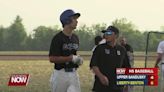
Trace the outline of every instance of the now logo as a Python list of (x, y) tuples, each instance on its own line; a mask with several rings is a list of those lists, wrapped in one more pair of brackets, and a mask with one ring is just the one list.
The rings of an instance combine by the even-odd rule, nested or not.
[(8, 86), (26, 86), (28, 84), (29, 78), (29, 74), (12, 74), (10, 77), (8, 84)]

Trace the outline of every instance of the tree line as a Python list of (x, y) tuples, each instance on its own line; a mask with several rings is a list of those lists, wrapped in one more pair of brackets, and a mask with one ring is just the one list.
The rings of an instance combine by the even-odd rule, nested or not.
[[(24, 26), (22, 22), (22, 18), (20, 16), (16, 16), (16, 17), (12, 24), (8, 27), (3, 27), (1, 24), (0, 29), (0, 51), (48, 51), (50, 46), (51, 40), (55, 34), (56, 34), (61, 31), (63, 30), (56, 25), (53, 27), (39, 26), (35, 29), (33, 29), (31, 34), (29, 35), (28, 36), (26, 32)], [(117, 19), (112, 22), (112, 25), (116, 26), (120, 31), (120, 36), (123, 36), (127, 38), (128, 43), (132, 46), (135, 51), (144, 51), (146, 46), (146, 41), (147, 33), (152, 30), (150, 30), (142, 32), (136, 28), (136, 26), (131, 22), (124, 18), (120, 19)], [(81, 25), (80, 27), (75, 30), (75, 35), (76, 33), (79, 37), (80, 41), (80, 46), (79, 50), (84, 51), (90, 51), (94, 45), (94, 37), (98, 35), (102, 35), (101, 31), (107, 28), (108, 25), (104, 24), (95, 24), (89, 27), (86, 25)], [(149, 50), (151, 51), (155, 51), (159, 42), (160, 41), (164, 39), (164, 36), (162, 35), (152, 34), (150, 38)], [(164, 27), (161, 27), (161, 32), (163, 28), (163, 33), (164, 31)]]

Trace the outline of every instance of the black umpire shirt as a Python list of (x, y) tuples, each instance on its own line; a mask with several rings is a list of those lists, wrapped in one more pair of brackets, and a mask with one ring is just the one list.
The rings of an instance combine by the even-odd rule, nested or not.
[(116, 83), (116, 68), (125, 67), (130, 67), (130, 66), (125, 48), (119, 45), (115, 45), (114, 47), (109, 46), (107, 43), (102, 44), (98, 45), (94, 51), (91, 59), (90, 65), (91, 69), (93, 66), (97, 66), (99, 68), (100, 72), (104, 74), (108, 78), (109, 82), (109, 86), (106, 86), (102, 85), (98, 77), (96, 76), (95, 75), (95, 80), (93, 89), (97, 92), (107, 92), (111, 91), (120, 92), (119, 90), (121, 90), (121, 87), (117, 86)]
[[(52, 40), (49, 52), (49, 56), (63, 56), (76, 55), (77, 50), (79, 46), (79, 41), (78, 37), (74, 34), (71, 35), (73, 36), (68, 37), (70, 36), (66, 36), (62, 31), (60, 32), (54, 36), (54, 38)], [(73, 64), (72, 62), (67, 63), (69, 62), (65, 63), (62, 63), (58, 64), (60, 63), (55, 63), (54, 68), (58, 70), (62, 69), (63, 68), (77, 68), (78, 66), (77, 64)]]

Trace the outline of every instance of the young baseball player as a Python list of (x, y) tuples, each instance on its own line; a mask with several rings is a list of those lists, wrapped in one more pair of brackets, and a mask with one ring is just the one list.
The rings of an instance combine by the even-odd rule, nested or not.
[(80, 13), (75, 13), (73, 10), (69, 9), (67, 10), (65, 10), (60, 16), (60, 20), (62, 24), (63, 27), (63, 31), (60, 32), (55, 35), (52, 40), (49, 52), (49, 59), (51, 63), (54, 63), (54, 70), (50, 80), (51, 84), (51, 92), (81, 92), (78, 75), (77, 72), (77, 68), (82, 64), (83, 60), (78, 54), (77, 56), (77, 51), (79, 47), (79, 40), (77, 36), (73, 32), (74, 28), (75, 30), (78, 22), (77, 20), (80, 16)]

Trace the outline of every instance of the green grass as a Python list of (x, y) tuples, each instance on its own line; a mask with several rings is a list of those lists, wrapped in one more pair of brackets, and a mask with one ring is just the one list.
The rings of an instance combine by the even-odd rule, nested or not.
[[(1, 81), (0, 86), (0, 90), (1, 90), (0, 92), (26, 92), (26, 91), (29, 92), (48, 92), (47, 89), (49, 89), (48, 86), (49, 82), (48, 81), (50, 74), (50, 73), (52, 69), (52, 65), (47, 61), (0, 61), (0, 67), (1, 75), (0, 80), (2, 80), (4, 81)], [(11, 73), (12, 74), (17, 74), (17, 73), (19, 74), (24, 73), (22, 74), (26, 73), (30, 74), (31, 77), (30, 78), (29, 85), (26, 87), (8, 87), (7, 84)]]
[[(49, 83), (49, 79), (53, 70), (53, 64), (49, 63), (50, 62), (45, 60), (31, 61), (27, 61), (17, 60), (15, 61), (0, 61), (0, 92), (50, 92)], [(78, 71), (79, 73), (81, 84), (81, 86), (82, 92), (91, 92), (92, 85), (93, 79), (93, 75), (91, 71), (90, 72), (88, 65), (89, 67), (89, 61), (85, 61), (83, 65), (80, 67)], [(11, 87), (7, 86), (8, 81), (11, 74), (18, 74), (16, 73), (21, 74), (22, 72), (22, 74), (26, 73), (30, 74), (30, 79), (29, 84), (25, 87)], [(156, 90), (159, 88), (155, 87), (146, 87), (146, 92), (158, 92), (154, 90)], [(135, 67), (144, 67), (144, 63), (141, 61), (136, 61), (135, 63)], [(141, 86), (138, 86), (134, 88), (136, 90), (133, 92), (142, 92), (142, 90), (143, 90)], [(154, 62), (150, 62), (152, 66), (154, 65)]]
[[(53, 70), (53, 64), (49, 63), (49, 61), (42, 60), (36, 61), (20, 61), (16, 60), (18, 61), (0, 61), (0, 92), (50, 92), (49, 83), (49, 79)], [(79, 71), (80, 78), (81, 82), (82, 92), (89, 92), (91, 88), (92, 84), (91, 85), (92, 78), (92, 74), (89, 69), (88, 64), (90, 62), (86, 61), (87, 62), (83, 64), (78, 71)], [(30, 79), (29, 83), (27, 87), (8, 87), (7, 84), (9, 80), (10, 74), (18, 74), (16, 73), (21, 74), (22, 72), (22, 74), (26, 73), (30, 74)]]

